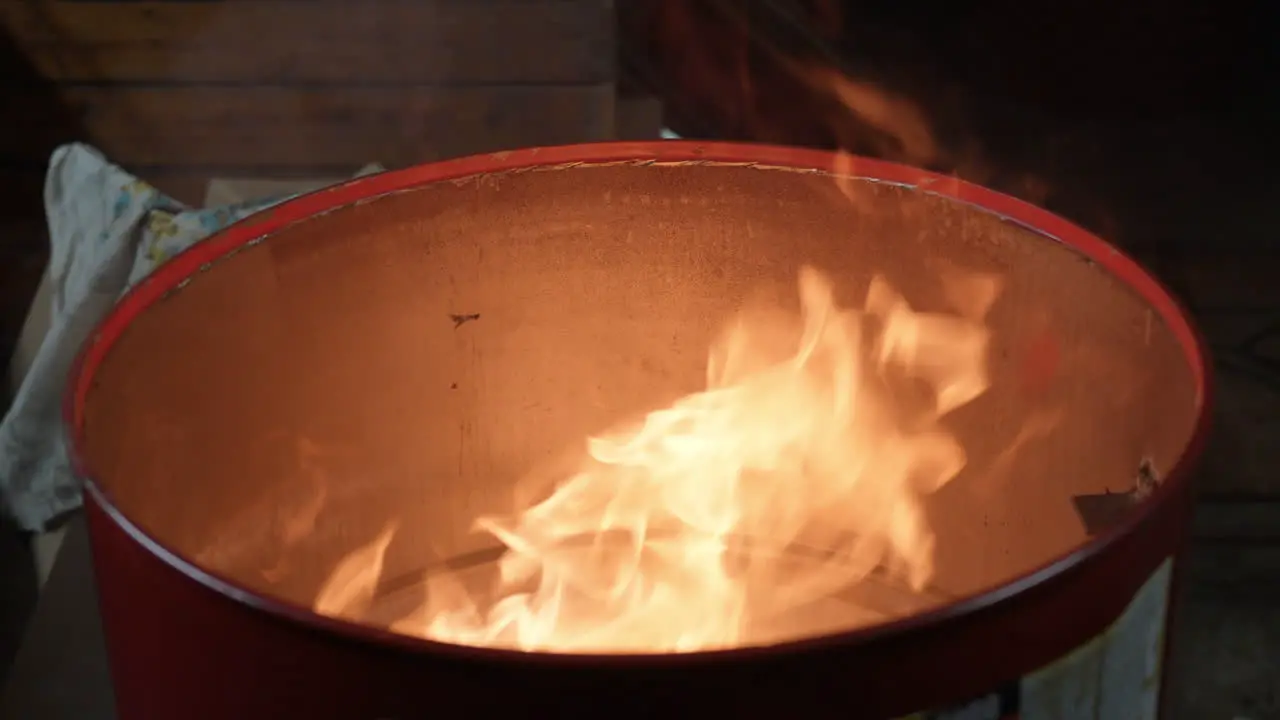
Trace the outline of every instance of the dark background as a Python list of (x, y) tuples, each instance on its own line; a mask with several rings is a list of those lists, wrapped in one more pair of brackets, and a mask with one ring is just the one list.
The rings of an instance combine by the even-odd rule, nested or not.
[[(1131, 248), (1184, 246), (1196, 251), (1273, 247), (1272, 234), (1223, 217), (1271, 204), (1274, 143), (1269, 136), (1280, 115), (1276, 89), (1276, 14), (1261, 3), (1135, 0), (1034, 3), (1013, 1), (864, 3), (835, 0), (642, 0), (624, 5), (623, 63), (628, 81), (665, 96), (668, 125), (683, 135), (832, 146), (835, 142), (823, 104), (777, 62), (780, 56), (835, 62), (855, 77), (876, 82), (919, 105), (951, 156), (938, 166), (1043, 203)], [(875, 155), (874, 147), (853, 148)]]
[[(1219, 439), (1273, 421), (1280, 399), (1280, 283), (1276, 282), (1280, 190), (1274, 175), (1280, 107), (1277, 101), (1277, 11), (1265, 3), (1137, 0), (854, 2), (839, 0), (617, 0), (620, 84), (626, 92), (661, 96), (667, 126), (687, 137), (802, 144), (892, 156), (873, 130), (850, 120), (833, 128), (830, 99), (814, 94), (780, 59), (833, 65), (915, 103), (933, 126), (944, 150), (933, 166), (1043, 204), (1126, 248), (1159, 274), (1196, 312), (1217, 356), (1222, 406), (1256, 401), (1263, 409), (1218, 433)], [(126, 155), (85, 126), (95, 115), (67, 101), (67, 89), (95, 97), (98, 127), (152, 150), (152, 137), (119, 124), (114, 95), (137, 98), (139, 89), (197, 90), (204, 99), (246, 88), (273, 92), (279, 108), (321, 86), (304, 64), (237, 75), (239, 64), (220, 75), (176, 51), (170, 67), (135, 68), (129, 78), (72, 62), (50, 77), (15, 36), (37, 36), (48, 55), (101, 59), (87, 42), (131, 37), (135, 57), (150, 44), (182, 48), (212, 28), (242, 43), (224, 51), (254, 56), (270, 41), (322, 55), (335, 51), (324, 34), (305, 22), (274, 39), (240, 29), (255, 3), (239, 0), (164, 3), (210, 10), (200, 22), (147, 16), (139, 2), (89, 0), (121, 7), (116, 26), (104, 29), (64, 23), (73, 0), (0, 0), (0, 127), (7, 135), (0, 153), (0, 357), (8, 357), (48, 254), (41, 194), (44, 166), (54, 146), (75, 139), (103, 144), (113, 158)], [(1275, 709), (1274, 675), (1253, 654), (1234, 665), (1224, 648), (1269, 649), (1280, 632), (1271, 600), (1249, 585), (1218, 592), (1204, 582), (1203, 599), (1187, 606), (1190, 658), (1204, 661), (1186, 674), (1205, 688), (1239, 690), (1239, 711)], [(1218, 502), (1233, 533), (1241, 526), (1229, 503), (1280, 508), (1280, 488), (1261, 442), (1246, 457), (1258, 482), (1239, 480), (1232, 472), (1208, 473), (1202, 509)], [(36, 594), (24, 545), (0, 545), (0, 677)], [(384, 107), (332, 107), (297, 115), (344, 138), (422, 130)], [(391, 92), (408, 99), (422, 79), (406, 59), (378, 63), (359, 54), (386, 54), (377, 32), (337, 34)], [(1247, 559), (1278, 546), (1271, 521), (1262, 537), (1197, 539), (1215, 552), (1212, 569), (1237, 568), (1252, 562), (1274, 587), (1275, 566)], [(301, 154), (316, 167), (285, 168), (292, 174), (327, 177), (356, 169), (321, 157), (329, 147), (314, 147)], [(613, 81), (592, 68), (537, 81), (590, 88)], [(324, 88), (348, 90), (375, 82), (355, 71), (326, 78)], [(237, 166), (200, 169), (233, 178), (282, 170)], [(198, 112), (147, 105), (147, 117), (188, 120)], [(245, 138), (229, 130), (200, 144), (243, 148)], [(293, 127), (263, 127), (248, 139), (288, 139)], [(165, 187), (161, 172), (124, 159), (129, 168)], [(489, 38), (497, 54), (524, 38)], [(337, 2), (295, 0), (315, 14)], [(487, 0), (420, 0), (423, 6)], [(356, 151), (357, 161), (396, 160)], [(1216, 695), (1203, 705), (1230, 714)], [(226, 57), (205, 47), (202, 61)], [(364, 117), (349, 132), (345, 115)], [(200, 127), (220, 129), (205, 117)]]
[[(619, 84), (625, 92), (655, 94), (665, 101), (667, 125), (684, 136), (827, 146), (843, 145), (863, 154), (885, 154), (873, 131), (844, 119), (833, 128), (829, 99), (815, 96), (778, 58), (837, 66), (859, 80), (874, 82), (919, 106), (947, 152), (934, 166), (1046, 205), (1131, 250), (1178, 286), (1172, 266), (1192, 255), (1273, 252), (1275, 142), (1269, 137), (1280, 116), (1277, 94), (1277, 21), (1264, 2), (1105, 0), (1029, 3), (1011, 0), (860, 2), (845, 0), (618, 0)], [(5, 27), (0, 27), (0, 121), (9, 136), (0, 157), (0, 353), (7, 357), (46, 258), (41, 190), (47, 156), (59, 143), (85, 138), (163, 189), (188, 200), (166, 180), (168, 168), (140, 167), (110, 141), (137, 131), (98, 122), (114, 137), (96, 137), (85, 125), (86, 110), (67, 100), (66, 89), (94, 90), (104, 106), (118, 87), (123, 105), (139, 81), (155, 87), (188, 88), (183, 72), (156, 68), (154, 73), (123, 80), (72, 61), (52, 78), (33, 61), (18, 35), (45, 34), (71, 59), (83, 57), (76, 33), (56, 7), (119, 6), (119, 26), (99, 34), (130, 33), (128, 23), (154, 23), (132, 2), (4, 0)], [(318, 53), (334, 53), (322, 31), (298, 27), (280, 42)], [(264, 67), (259, 78), (240, 77), (225, 90), (254, 82), (288, 90), (298, 69)], [(391, 116), (355, 126), (341, 137), (403, 132), (412, 122)], [(156, 43), (181, 49), (202, 26), (180, 24)], [(292, 174), (331, 176), (354, 171), (333, 162), (323, 167), (285, 168)], [(190, 113), (147, 107), (171, 128), (189, 125)], [(282, 168), (203, 168), (224, 176), (266, 176)], [(162, 5), (248, 8), (254, 2), (199, 0)], [(243, 47), (227, 47), (226, 53), (253, 53), (264, 41), (248, 27)], [(229, 13), (210, 12), (208, 23), (241, 23)], [(228, 128), (226, 136), (205, 139), (226, 144), (243, 128)], [(492, 52), (501, 53), (519, 39), (500, 38)], [(307, 122), (339, 123), (339, 119), (299, 114)], [(339, 52), (393, 52), (373, 45)], [(328, 147), (318, 147), (311, 155), (320, 164)], [(601, 80), (584, 68), (582, 82)], [(367, 83), (356, 73), (346, 83)]]

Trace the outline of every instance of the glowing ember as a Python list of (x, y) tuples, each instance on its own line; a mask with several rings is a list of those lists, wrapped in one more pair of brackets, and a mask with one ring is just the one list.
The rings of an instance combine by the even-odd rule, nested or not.
[[(985, 391), (987, 331), (981, 321), (998, 293), (993, 278), (954, 279), (944, 287), (957, 315), (916, 313), (883, 279), (872, 280), (862, 311), (839, 308), (829, 279), (811, 268), (800, 272), (801, 323), (778, 312), (738, 318), (711, 348), (706, 389), (646, 416), (642, 422), (589, 439), (581, 465), (544, 500), (510, 518), (480, 518), (476, 525), (506, 546), (492, 594), (474, 601), (455, 577), (429, 579), (427, 605), (395, 625), (394, 630), (446, 642), (527, 650), (581, 652), (679, 652), (767, 642), (771, 624), (865, 580), (878, 567), (919, 590), (932, 576), (933, 537), (921, 501), (956, 475), (965, 463), (964, 451), (940, 425), (939, 418)], [(359, 618), (368, 606), (392, 529), (342, 562), (319, 596), (317, 611)], [(806, 554), (806, 562), (794, 562), (797, 547)]]

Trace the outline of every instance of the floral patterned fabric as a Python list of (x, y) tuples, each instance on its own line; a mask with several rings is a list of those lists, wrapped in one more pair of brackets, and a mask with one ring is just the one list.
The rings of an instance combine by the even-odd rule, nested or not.
[[(128, 281), (130, 286), (151, 272), (154, 268), (199, 240), (245, 217), (286, 199), (282, 197), (264, 201), (253, 201), (237, 205), (199, 210), (187, 209), (174, 209), (168, 204), (157, 204), (148, 211), (142, 231), (141, 243)], [(162, 195), (158, 195), (159, 199), (168, 200)]]
[(124, 290), (177, 253), (219, 229), (286, 198), (201, 210), (191, 209), (107, 161), (98, 151), (81, 143), (59, 147), (52, 156), (46, 180), (45, 201), (51, 244), (49, 278), (52, 288), (51, 326), (0, 427), (0, 504), (25, 530), (40, 531), (53, 519), (80, 506), (80, 488), (70, 469), (59, 412), (66, 379), (79, 347)]

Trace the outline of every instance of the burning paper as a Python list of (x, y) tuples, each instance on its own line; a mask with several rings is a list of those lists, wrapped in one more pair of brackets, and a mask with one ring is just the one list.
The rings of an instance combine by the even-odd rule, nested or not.
[[(710, 350), (706, 388), (640, 420), (589, 439), (578, 469), (561, 480), (548, 498), (509, 517), (483, 517), (475, 525), (505, 546), (492, 594), (472, 599), (449, 575), (429, 580), (426, 606), (394, 629), (444, 642), (535, 651), (597, 653), (694, 651), (757, 643), (775, 620), (855, 585), (881, 567), (918, 590), (932, 575), (934, 539), (923, 506), (924, 497), (955, 477), (965, 463), (964, 451), (938, 420), (985, 391), (988, 332), (982, 320), (996, 296), (996, 281), (985, 277), (947, 284), (946, 293), (958, 310), (956, 315), (916, 313), (884, 279), (872, 280), (862, 309), (839, 308), (830, 278), (807, 267), (799, 276), (801, 318), (743, 316), (731, 324)], [(353, 577), (373, 587), (389, 534), (350, 556), (322, 593), (316, 607), (346, 615), (334, 600), (368, 595), (352, 589)], [(355, 557), (373, 573), (353, 574)], [(808, 560), (796, 563), (797, 548)]]

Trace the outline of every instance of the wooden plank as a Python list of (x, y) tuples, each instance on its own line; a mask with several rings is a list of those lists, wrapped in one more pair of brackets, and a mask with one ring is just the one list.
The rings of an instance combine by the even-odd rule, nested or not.
[(615, 137), (619, 140), (660, 140), (663, 120), (663, 107), (661, 99), (649, 96), (619, 96), (616, 102), (615, 115)]
[(1280, 448), (1274, 440), (1280, 435), (1280, 389), (1276, 386), (1274, 368), (1242, 363), (1236, 360), (1233, 353), (1227, 353), (1217, 362), (1213, 428), (1208, 447), (1200, 467), (1199, 482), (1201, 495), (1205, 500), (1240, 498), (1280, 500), (1280, 473), (1276, 472), (1280, 458)]
[[(354, 168), (371, 161), (396, 166), (461, 155), (525, 146), (608, 139), (613, 133), (613, 84), (574, 86), (527, 86), (446, 88), (189, 87), (63, 87), (64, 102), (78, 113), (85, 138), (121, 165), (205, 165), (293, 166), (348, 165)], [(24, 137), (46, 122), (40, 105), (27, 109), (19, 90), (0, 109), (0, 124), (11, 131), (0, 135), (0, 154), (42, 162), (44, 158), (29, 158)]]
[[(281, 167), (247, 165), (241, 166), (161, 166), (127, 165), (124, 169), (174, 199), (191, 207), (207, 206), (211, 182), (215, 180), (249, 182), (255, 186), (263, 184), (317, 182), (329, 184), (353, 177), (360, 168), (351, 164)], [(0, 192), (9, 187), (21, 187), (23, 192), (19, 199), (8, 204), (9, 221), (2, 226), (8, 228), (19, 218), (28, 225), (40, 228), (45, 224), (43, 205), (40, 195), (45, 179), (45, 170), (34, 166), (0, 169)], [(215, 200), (222, 195), (215, 194)]]
[[(190, 167), (132, 167), (127, 169), (173, 198), (188, 205), (199, 206), (211, 178), (221, 175), (222, 169)], [(38, 226), (43, 226), (45, 222), (43, 204), (40, 194), (45, 180), (45, 168), (30, 164), (23, 167), (0, 170), (0, 187), (19, 186), (25, 189), (19, 200), (9, 203), (10, 215), (17, 215)], [(335, 168), (302, 168), (297, 170), (291, 169), (266, 171), (268, 176), (280, 175), (283, 179), (294, 175), (328, 177), (335, 176)], [(264, 173), (261, 168), (244, 169), (256, 178)], [(243, 170), (235, 167), (234, 173)]]
[(43, 76), (64, 81), (227, 82), (270, 83), (306, 82), (429, 83), (591, 83), (611, 80), (614, 75), (614, 20), (611, 0), (291, 0), (248, 2), (65, 2), (57, 0), (5, 0), (0, 3), (0, 21)]
[(126, 169), (172, 198), (190, 207), (197, 208), (206, 206), (211, 182), (218, 178), (231, 177), (246, 177), (264, 181), (295, 182), (315, 179), (339, 181), (355, 174), (355, 168), (348, 166), (333, 167), (265, 168), (246, 167), (214, 168), (164, 166), (160, 167), (133, 166)]
[(1280, 498), (1264, 496), (1238, 500), (1218, 500), (1212, 497), (1203, 498), (1196, 506), (1193, 528), (1194, 538), (1219, 542), (1280, 542)]

